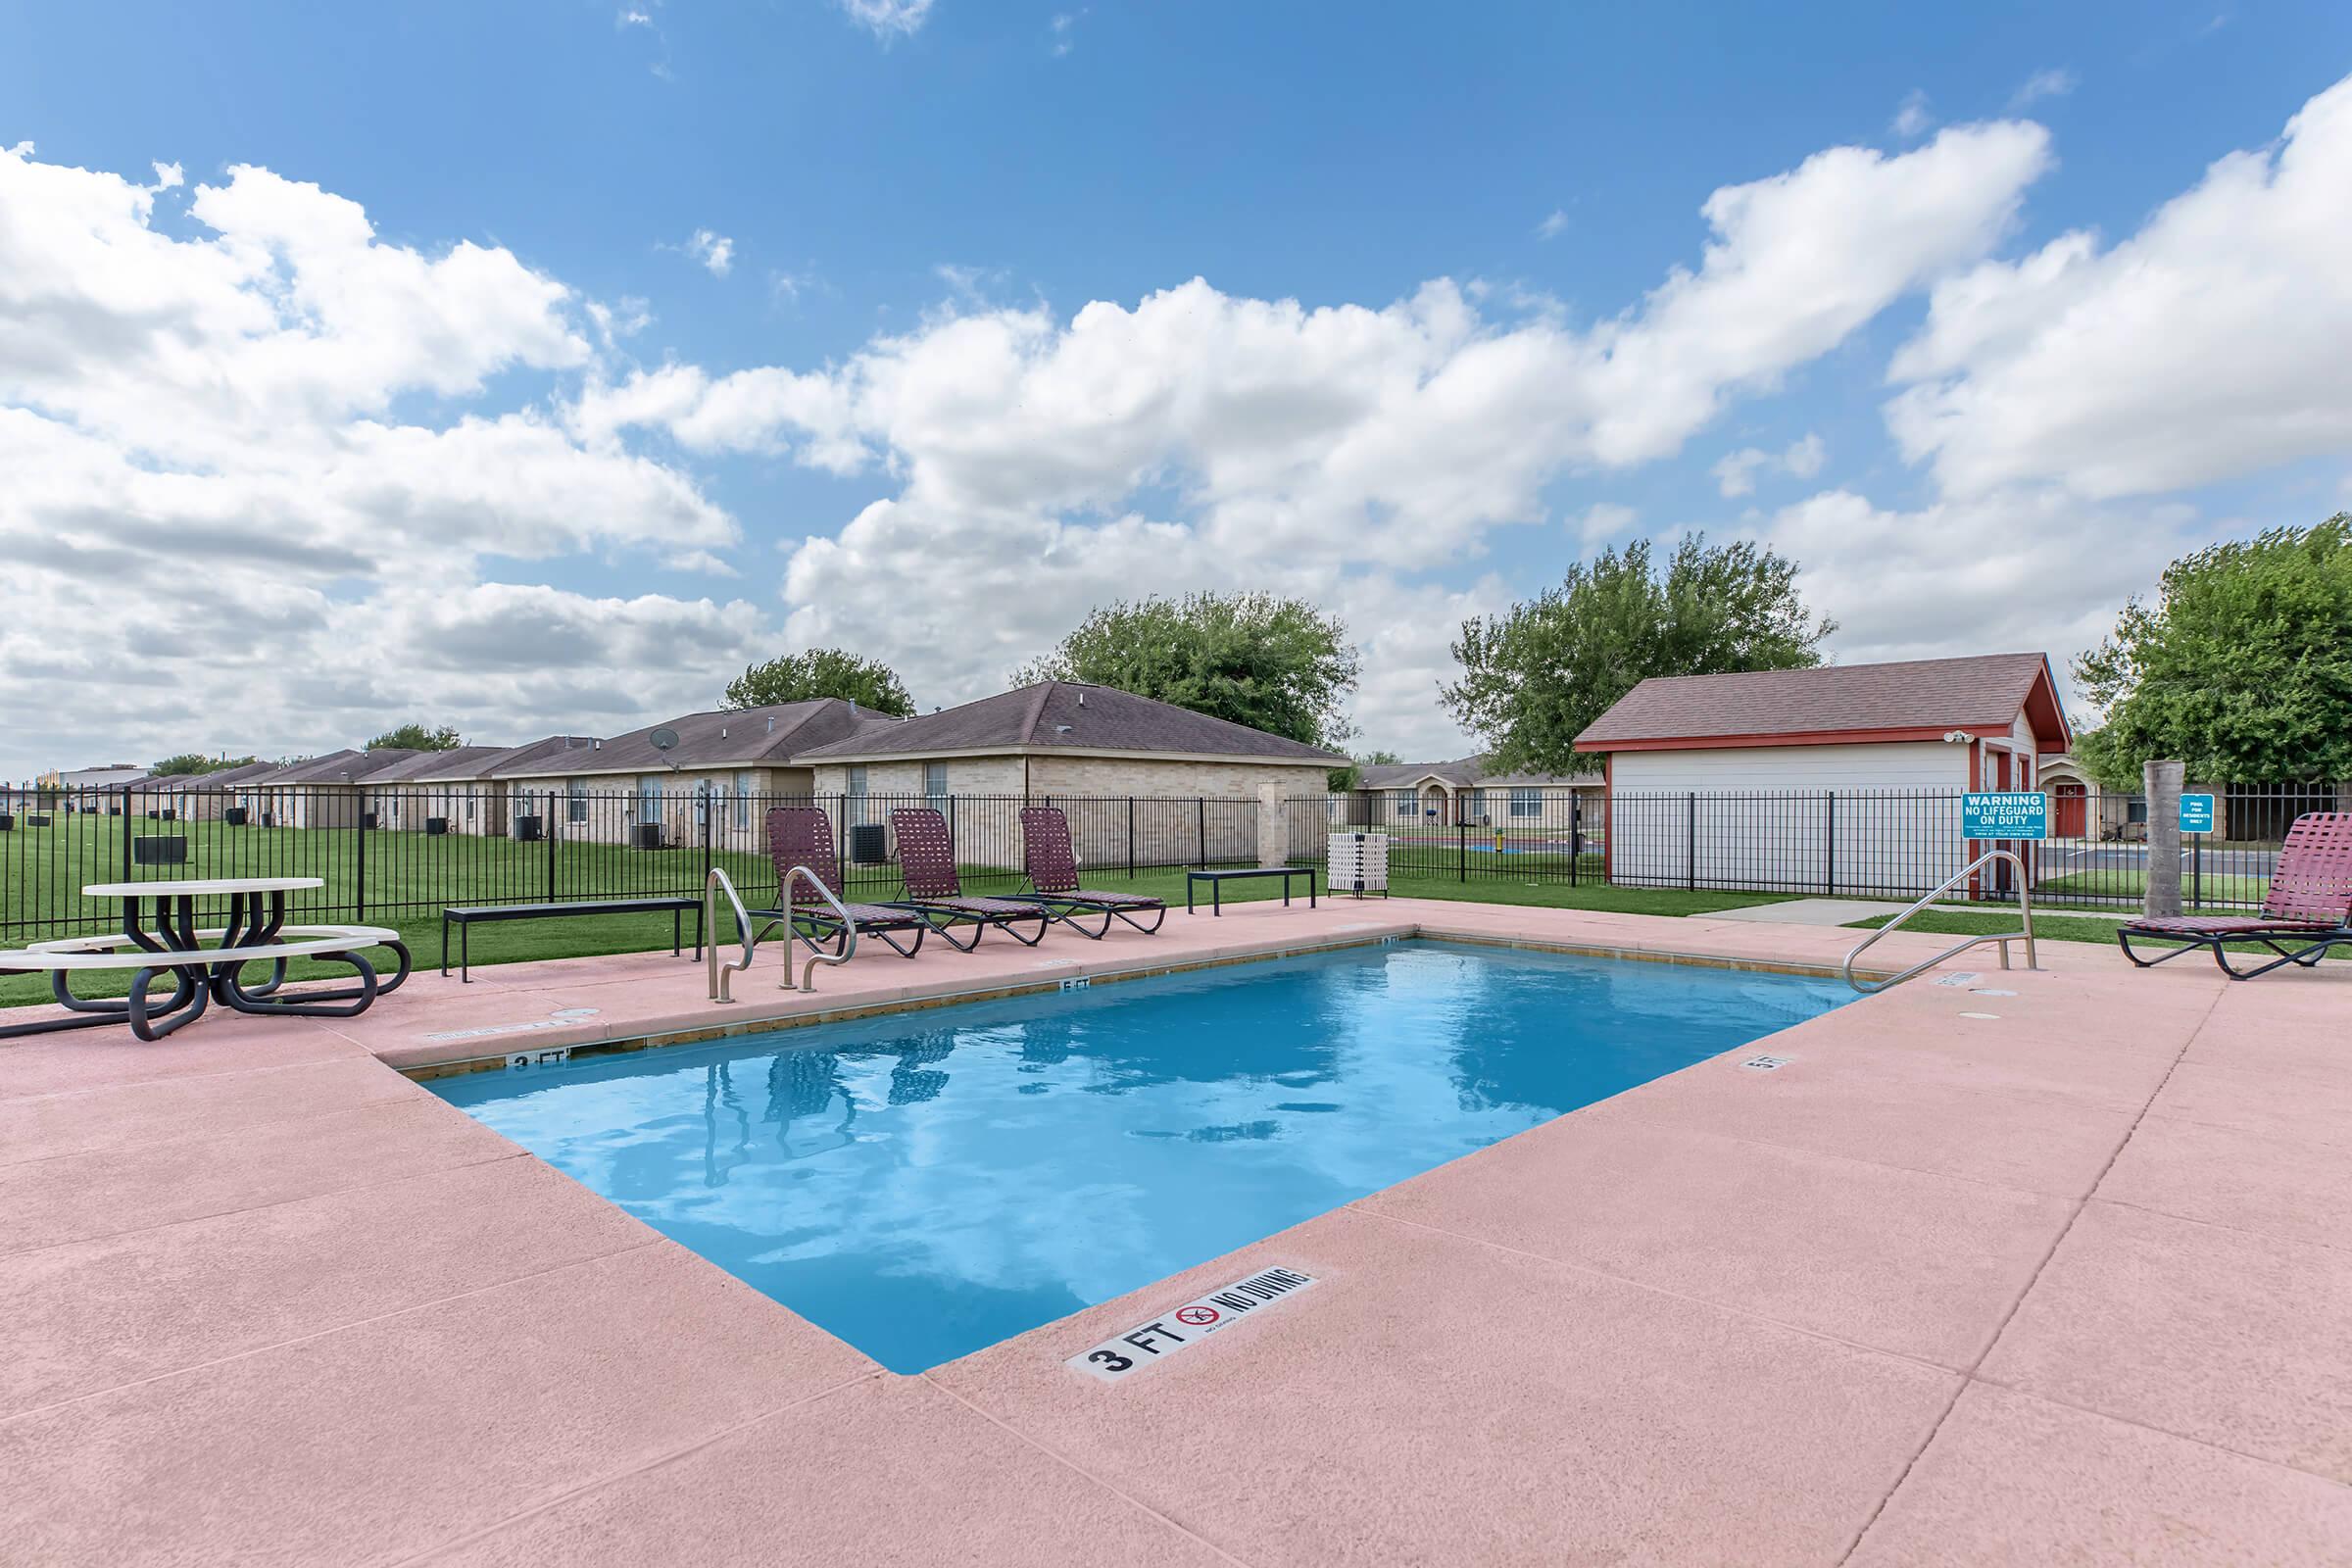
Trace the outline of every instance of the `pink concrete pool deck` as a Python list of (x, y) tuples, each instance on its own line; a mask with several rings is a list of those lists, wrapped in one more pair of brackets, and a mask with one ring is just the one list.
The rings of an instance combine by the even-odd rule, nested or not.
[[(0, 1563), (1622, 1564), (2341, 1563), (2352, 1560), (2352, 963), (2232, 987), (2198, 958), (2139, 974), (2107, 949), (2045, 943), (2043, 972), (1943, 971), (1621, 1095), (1171, 1278), (916, 1377), (897, 1376), (570, 1182), (395, 1069), (1416, 932), (1791, 965), (1835, 964), (1853, 931), (1400, 900), (1172, 915), (1161, 936), (860, 956), (807, 997), (777, 990), (774, 956), (736, 979), (733, 1008), (705, 1002), (701, 966), (660, 955), (480, 968), (468, 987), (425, 973), (358, 1021), (208, 1019), (151, 1047), (101, 1030), (0, 1047)], [(1063, 1359), (1266, 1265), (1314, 1274), (1314, 1289), (1116, 1385), (1071, 1372)], [(1877, 951), (1903, 962), (1946, 940), (1902, 934)]]

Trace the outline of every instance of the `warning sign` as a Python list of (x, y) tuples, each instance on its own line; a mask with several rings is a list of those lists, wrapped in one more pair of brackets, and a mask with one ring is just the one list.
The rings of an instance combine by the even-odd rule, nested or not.
[(1266, 1306), (1279, 1302), (1317, 1283), (1314, 1277), (1293, 1269), (1277, 1267), (1266, 1269), (1180, 1305), (1172, 1311), (1066, 1360), (1065, 1365), (1107, 1382), (1115, 1382), (1181, 1351)]

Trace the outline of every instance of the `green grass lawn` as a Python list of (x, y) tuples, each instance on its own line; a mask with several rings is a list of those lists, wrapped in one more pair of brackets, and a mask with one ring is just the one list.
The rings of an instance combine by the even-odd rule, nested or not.
[[(1466, 881), (1448, 877), (1396, 877), (1394, 896), (1676, 916), (1779, 902), (1783, 895), (1616, 887), (1591, 882), (1574, 885), (1498, 876), (1474, 876)], [(471, 932), (471, 960), (475, 965), (667, 949), (671, 922), (666, 914), (564, 918), (478, 925)], [(477, 863), (493, 870), (474, 884), (480, 890), (447, 902), (528, 902), (545, 894), (516, 884), (509, 852), (544, 853), (544, 846), (476, 839)], [(439, 902), (422, 910), (379, 912), (374, 906), (376, 862), (371, 861), (368, 922), (400, 930), (419, 968), (434, 966), (439, 958)], [(1119, 872), (1088, 873), (1089, 885), (1158, 896), (1180, 910), (1186, 887), (1182, 867), (1140, 871), (1132, 880)], [(0, 1007), (48, 1002), (51, 995), (46, 975), (0, 976)], [(128, 988), (129, 971), (98, 971), (75, 976), (75, 994), (90, 997), (122, 995)], [(593, 852), (639, 860), (692, 855), (686, 884), (699, 883), (700, 852), (633, 852), (607, 846), (564, 846), (561, 853)], [(763, 859), (721, 858), (740, 881), (749, 903), (755, 888), (767, 897), (769, 870)], [(1272, 880), (1246, 880), (1225, 885), (1224, 902), (1237, 904), (1281, 897), (1280, 883)], [(298, 958), (288, 966), (294, 978), (347, 975), (346, 971)], [(986, 884), (975, 871), (966, 876), (975, 891), (1010, 891), (1003, 875)], [(900, 897), (896, 889), (860, 888), (858, 896), (874, 900)], [(730, 911), (721, 910), (719, 940), (737, 939)], [(302, 830), (231, 830), (300, 838)], [(370, 835), (371, 856), (386, 839), (407, 835)], [(110, 923), (118, 911), (108, 904), (94, 911)], [(638, 884), (619, 890), (654, 893), (671, 890)], [(321, 874), (287, 867), (283, 874)], [(228, 874), (191, 869), (187, 874)]]
[[(2018, 929), (2018, 918), (2014, 910), (2003, 913), (1932, 906), (1906, 922), (1903, 930), (1954, 935), (1985, 935)], [(2038, 939), (2114, 945), (2116, 928), (2132, 914), (2051, 913), (2036, 908), (2034, 928)], [(2186, 912), (2226, 916), (2246, 913), (2243, 909), (2202, 907)], [(1884, 924), (1889, 916), (1876, 916), (1849, 924), (1850, 929), (1872, 929)], [(2230, 952), (2264, 953), (2268, 951), (2248, 944), (2230, 944)], [(2328, 956), (2332, 958), (2352, 958), (2352, 952), (2339, 947)]]
[[(2080, 872), (2046, 879), (2035, 884), (2036, 894), (2087, 897), (2136, 906), (2145, 894), (2145, 873), (2138, 869), (2117, 868)], [(2180, 881), (2184, 898), (2193, 888), (2199, 890), (2206, 902), (2259, 906), (2268, 893), (2268, 877), (2220, 874), (2209, 870), (2199, 879), (2184, 868)]]

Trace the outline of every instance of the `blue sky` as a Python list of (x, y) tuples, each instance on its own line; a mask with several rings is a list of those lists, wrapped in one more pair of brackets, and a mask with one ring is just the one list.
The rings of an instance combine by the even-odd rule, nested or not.
[[(0, 662), (20, 682), (0, 772), (209, 744), (275, 753), (349, 742), (414, 714), (502, 742), (706, 705), (747, 657), (812, 640), (849, 643), (900, 664), (925, 705), (979, 696), (1101, 598), (1259, 583), (1323, 599), (1367, 641), (1362, 744), (1444, 753), (1462, 744), (1434, 701), (1452, 624), (1542, 587), (1597, 543), (1693, 528), (1764, 538), (1797, 556), (1845, 660), (2043, 646), (2063, 662), (2179, 548), (2346, 505), (2345, 395), (2311, 370), (2348, 316), (2320, 257), (2343, 220), (2343, 136), (2286, 138), (2289, 121), (2352, 70), (2352, 10), (2339, 5), (1479, 8), (772, 3), (0, 8), (0, 148), (67, 176), (0, 185), (0, 261), (44, 283), (0, 294), (0, 404), (44, 493), (0, 504), (0, 534), (37, 540), (53, 582), (29, 582)], [(127, 507), (147, 564), (200, 535), (232, 612), (111, 563)], [(130, 660), (163, 688), (72, 714), (29, 701), (32, 684)], [(268, 700), (218, 736), (187, 733), (167, 694), (213, 678), (257, 682)], [(2196, 352), (2168, 341), (2180, 299), (2230, 302)], [(465, 245), (493, 260), (391, 286), (377, 272), (392, 252), (428, 268)], [(1750, 234), (1701, 216), (1712, 193), (1761, 183)], [(366, 214), (361, 249), (308, 246), (345, 203)], [(1725, 286), (1669, 322), (1677, 271)], [(2184, 198), (2236, 217), (2149, 225)], [(2248, 262), (2228, 240), (2274, 225), (2286, 238)], [(2243, 190), (2213, 190), (2208, 166), (2239, 151)], [(2167, 311), (2132, 293), (2151, 270), (2177, 279)], [(1072, 318), (1097, 300), (1122, 314), (1092, 339)], [(318, 548), (307, 568), (270, 560), (270, 541)]]

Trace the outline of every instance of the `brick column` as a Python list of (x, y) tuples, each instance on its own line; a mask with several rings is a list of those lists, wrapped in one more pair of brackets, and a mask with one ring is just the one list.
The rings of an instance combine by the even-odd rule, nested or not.
[(1287, 792), (1280, 783), (1260, 783), (1257, 792), (1257, 858), (1260, 866), (1274, 866), (1286, 863), (1290, 854), (1288, 827)]

